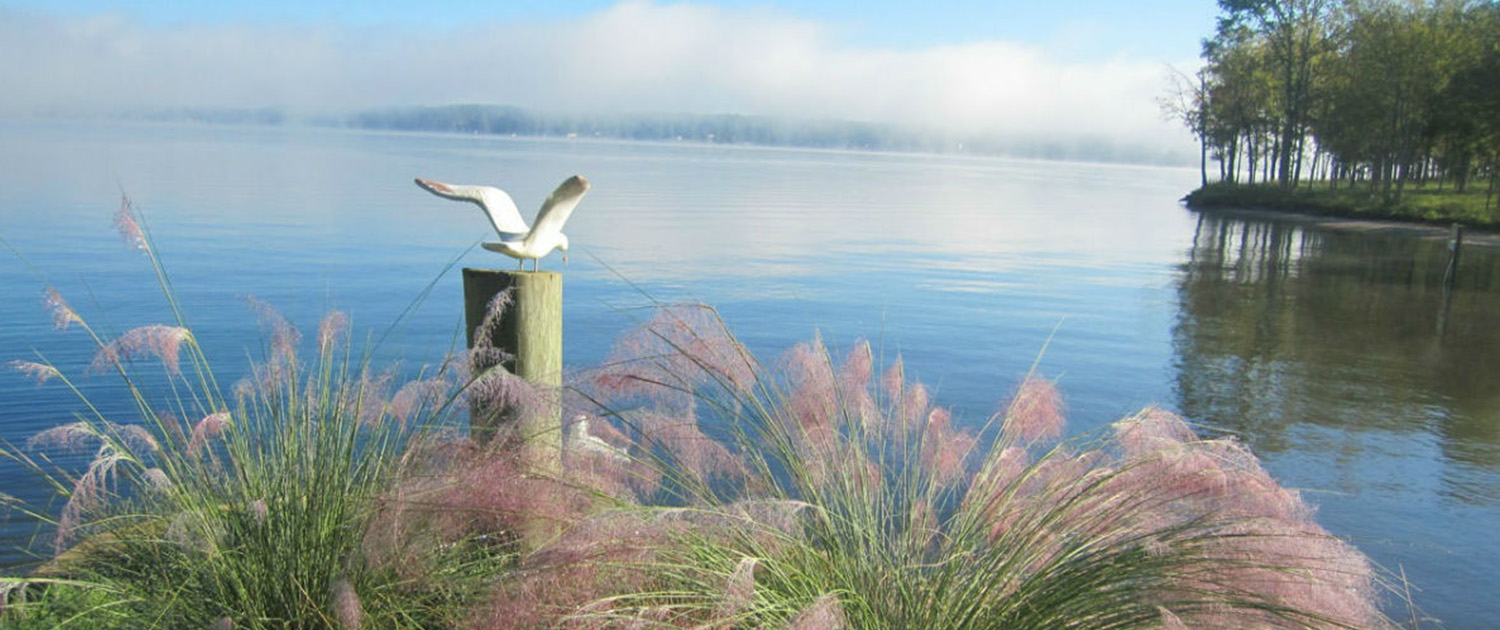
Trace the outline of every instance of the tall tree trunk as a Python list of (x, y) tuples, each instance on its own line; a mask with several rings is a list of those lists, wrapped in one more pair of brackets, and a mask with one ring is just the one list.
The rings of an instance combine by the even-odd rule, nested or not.
[(1256, 184), (1257, 154), (1257, 140), (1253, 135), (1247, 139), (1248, 143), (1247, 151), (1248, 183), (1252, 185)]
[(1206, 134), (1199, 135), (1200, 153), (1200, 188), (1206, 188), (1208, 184), (1207, 173), (1207, 164), (1208, 148)]

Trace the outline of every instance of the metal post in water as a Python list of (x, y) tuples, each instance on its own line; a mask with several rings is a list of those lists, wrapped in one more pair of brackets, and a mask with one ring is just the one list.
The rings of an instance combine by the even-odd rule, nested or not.
[(1437, 320), (1437, 333), (1440, 338), (1444, 335), (1450, 307), (1452, 290), (1456, 280), (1463, 238), (1463, 229), (1460, 223), (1452, 223), (1448, 245), (1450, 252), (1450, 257), (1445, 272), (1442, 287), (1442, 298)]
[(1458, 267), (1463, 239), (1463, 226), (1458, 223), (1452, 223), (1448, 245), (1450, 252), (1450, 258), (1445, 273), (1443, 284), (1445, 292), (1451, 289), (1455, 281)]

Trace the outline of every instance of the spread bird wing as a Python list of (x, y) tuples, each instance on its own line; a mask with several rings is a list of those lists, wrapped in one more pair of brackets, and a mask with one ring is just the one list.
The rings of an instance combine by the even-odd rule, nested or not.
[(587, 180), (581, 176), (575, 175), (566, 180), (544, 201), (533, 226), (526, 238), (528, 244), (560, 234), (564, 225), (590, 186)]
[(452, 200), (465, 201), (476, 204), (484, 211), (492, 226), (503, 237), (519, 237), (530, 231), (517, 207), (509, 195), (500, 189), (488, 186), (464, 185), (453, 185), (417, 177), (414, 182), (420, 187), (435, 195)]

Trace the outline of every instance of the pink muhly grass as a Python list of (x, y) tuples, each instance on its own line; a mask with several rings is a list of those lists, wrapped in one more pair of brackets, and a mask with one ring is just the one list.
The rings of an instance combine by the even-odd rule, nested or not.
[(328, 606), (333, 618), (340, 628), (348, 630), (359, 630), (363, 623), (365, 615), (360, 599), (355, 590), (347, 579), (339, 578), (331, 584)]
[(806, 432), (838, 425), (838, 406), (840, 394), (828, 351), (819, 337), (810, 342), (799, 343), (786, 353), (782, 361), (792, 389), (787, 405), (792, 417)]
[(101, 447), (83, 475), (76, 480), (70, 491), (68, 500), (60, 513), (54, 540), (55, 551), (60, 554), (66, 547), (76, 530), (82, 525), (84, 516), (88, 513), (104, 506), (110, 497), (109, 481), (115, 467), (122, 458), (122, 454), (107, 444)]
[(131, 424), (112, 424), (106, 425), (119, 443), (134, 454), (141, 455), (159, 450), (160, 445), (155, 436), (143, 426)]
[(175, 449), (182, 448), (187, 445), (188, 439), (182, 422), (169, 412), (157, 412), (155, 423), (160, 429), (168, 448)]
[(301, 343), (301, 332), (275, 308), (268, 303), (253, 296), (246, 296), (245, 301), (255, 313), (262, 327), (270, 329), (270, 361), (274, 363), (281, 361), (291, 361), (296, 355), (297, 346)]
[(84, 321), (68, 304), (56, 289), (49, 286), (45, 292), (44, 305), (51, 314), (56, 329), (65, 331), (72, 324), (84, 325)]
[(103, 438), (93, 424), (83, 421), (79, 421), (50, 428), (34, 435), (27, 440), (27, 447), (32, 448), (55, 448), (67, 451), (76, 451), (97, 446)]
[(1157, 449), (1198, 440), (1195, 432), (1177, 414), (1155, 407), (1150, 407), (1132, 417), (1117, 422), (1112, 425), (1116, 442), (1120, 444), (1127, 456), (1146, 453)]
[(1302, 500), (1299, 493), (1281, 486), (1261, 466), (1257, 458), (1243, 445), (1230, 438), (1193, 442), (1186, 454), (1176, 454), (1171, 462), (1176, 464), (1178, 477), (1195, 474), (1202, 490), (1201, 501), (1222, 515), (1230, 517), (1269, 518), (1292, 522), (1312, 521), (1312, 510)]
[(52, 378), (61, 378), (60, 372), (53, 366), (42, 363), (20, 360), (13, 360), (7, 363), (8, 367), (34, 380), (38, 387)]
[(1014, 398), (1005, 412), (1002, 429), (1004, 435), (1017, 442), (1029, 444), (1057, 438), (1062, 434), (1065, 422), (1061, 395), (1055, 385), (1048, 380), (1036, 377), (1028, 377), (1022, 382)]
[(721, 443), (703, 433), (694, 417), (645, 411), (630, 415), (641, 435), (643, 445), (663, 449), (670, 463), (680, 464), (701, 478), (738, 476), (744, 472), (739, 460)]
[(61, 450), (74, 452), (96, 447), (122, 448), (131, 453), (141, 454), (158, 450), (159, 444), (153, 435), (142, 426), (118, 424), (105, 422), (97, 424), (86, 421), (79, 421), (54, 427), (36, 434), (27, 440), (27, 446), (31, 448), (56, 448)]
[(926, 418), (930, 401), (929, 394), (924, 384), (918, 383), (913, 383), (896, 402), (896, 408), (893, 413), (896, 426), (892, 428), (901, 434), (922, 426), (921, 421)]
[(113, 366), (124, 368), (123, 361), (150, 355), (157, 357), (171, 374), (175, 375), (179, 373), (179, 354), (183, 343), (192, 343), (192, 334), (187, 328), (157, 324), (152, 324), (129, 330), (115, 340), (103, 346), (95, 355), (91, 363), (90, 372), (101, 372)]
[(543, 386), (526, 381), (498, 365), (482, 371), (468, 384), (463, 393), (470, 403), (481, 405), (485, 414), (502, 414), (508, 417), (524, 417), (548, 406), (559, 393)]
[[(386, 397), (395, 375), (394, 371), (388, 370), (377, 376), (372, 376), (367, 369), (363, 369), (358, 379), (351, 383), (347, 383), (339, 393), (338, 408), (339, 412), (353, 417), (356, 422), (362, 426), (369, 427), (377, 424), (387, 415)], [(315, 387), (308, 391), (309, 397), (315, 398), (318, 394)]]
[(889, 400), (899, 400), (904, 392), (905, 388), (904, 360), (899, 354), (895, 360), (887, 369), (884, 373), (882, 380), (882, 384)]
[(493, 447), (484, 449), (469, 447), (447, 466), (447, 471), (428, 492), (424, 502), (439, 511), (431, 515), (433, 527), (453, 537), (468, 533), (517, 532), (527, 520), (566, 523), (589, 503), (584, 491), (555, 479), (523, 473), (525, 465), (512, 451)]
[(348, 315), (341, 311), (334, 310), (327, 313), (320, 322), (318, 330), (318, 345), (321, 351), (326, 352), (332, 348), (337, 341), (347, 335), (350, 321)]
[(941, 532), (936, 512), (926, 499), (915, 501), (910, 510), (908, 530), (912, 543), (916, 549), (927, 549)]
[[(1188, 579), (1188, 587), (1232, 595), (1250, 592), (1276, 606), (1285, 606), (1299, 616), (1310, 615), (1322, 625), (1363, 628), (1379, 626), (1380, 613), (1375, 606), (1375, 581), (1372, 567), (1362, 554), (1313, 523), (1272, 519), (1239, 521), (1224, 530), (1222, 536), (1214, 541), (1214, 555), (1222, 560), (1217, 567)], [(1277, 627), (1284, 625), (1268, 611), (1234, 611), (1240, 626), (1250, 626), (1253, 617), (1260, 617), (1258, 626)]]
[(486, 306), (485, 313), (475, 330), (470, 345), (472, 347), (492, 347), (494, 338), (506, 311), (514, 304), (514, 288), (510, 288), (495, 294)]
[(799, 535), (803, 526), (803, 513), (812, 505), (806, 502), (788, 499), (742, 499), (727, 506), (726, 512), (754, 525), (767, 528), (786, 535)]
[(602, 369), (592, 382), (608, 398), (646, 397), (683, 406), (682, 397), (691, 398), (694, 387), (706, 384), (718, 384), (736, 392), (749, 392), (756, 382), (755, 366), (747, 351), (726, 329), (714, 310), (702, 305), (686, 304), (660, 308), (650, 320), (626, 333), (616, 341)]
[(846, 626), (846, 621), (843, 609), (837, 597), (832, 594), (826, 594), (819, 597), (793, 617), (785, 628), (789, 630), (843, 630)]
[(284, 394), (289, 395), (295, 391), (297, 385), (294, 381), (296, 370), (293, 357), (281, 354), (275, 354), (264, 361), (259, 361), (252, 364), (250, 373), (238, 380), (232, 388), (236, 397), (243, 401), (257, 398), (272, 399)]
[(975, 446), (974, 437), (965, 432), (952, 430), (950, 413), (945, 408), (937, 407), (929, 413), (922, 439), (921, 464), (933, 477), (934, 481), (940, 484), (950, 483), (962, 476), (965, 470), (965, 462)]
[(994, 521), (1016, 482), (1024, 475), (1029, 464), (1030, 455), (1023, 447), (1009, 446), (996, 453), (991, 454), (978, 475), (970, 485), (965, 495), (963, 502), (966, 509), (976, 510), (985, 521)]
[(755, 597), (755, 572), (758, 562), (756, 558), (746, 557), (741, 559), (727, 578), (724, 590), (714, 612), (715, 616), (720, 618), (737, 616), (749, 610)]
[(172, 489), (173, 483), (165, 471), (158, 467), (151, 467), (142, 472), (142, 477), (148, 488), (160, 492), (164, 492)]
[(556, 540), (524, 558), (513, 579), (503, 581), (468, 626), (488, 630), (531, 630), (537, 628), (627, 628), (630, 619), (659, 620), (644, 627), (673, 627), (665, 624), (669, 610), (644, 609), (636, 610), (622, 609), (612, 597), (640, 592), (652, 579), (651, 572), (640, 570), (667, 541), (683, 534), (685, 522), (627, 512), (606, 512), (570, 527)]
[(115, 214), (114, 223), (122, 238), (129, 247), (143, 251), (149, 251), (149, 245), (144, 233), (136, 218), (133, 204), (128, 196), (122, 195), (120, 206)]
[(838, 374), (840, 393), (845, 414), (851, 417), (859, 418), (862, 424), (869, 425), (879, 414), (870, 392), (870, 383), (873, 367), (873, 355), (868, 341), (859, 340), (846, 356)]
[(404, 425), (422, 411), (435, 408), (444, 402), (453, 386), (445, 377), (436, 377), (410, 381), (401, 386), (392, 397), (388, 405), (388, 413)]
[(868, 340), (859, 339), (845, 357), (844, 361), (840, 368), (840, 381), (843, 386), (850, 389), (864, 389), (868, 387), (873, 371), (873, 353)]
[(208, 446), (209, 441), (216, 439), (226, 431), (231, 424), (231, 417), (229, 412), (216, 412), (201, 419), (194, 425), (188, 441), (187, 454), (192, 457)]

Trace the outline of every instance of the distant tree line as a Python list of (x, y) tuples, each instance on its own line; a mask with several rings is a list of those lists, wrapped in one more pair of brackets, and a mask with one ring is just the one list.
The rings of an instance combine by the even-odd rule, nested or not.
[[(821, 149), (997, 156), (1037, 159), (1150, 164), (1182, 164), (1187, 158), (1180, 149), (1086, 133), (1060, 134), (1045, 130), (1023, 133), (967, 132), (939, 128), (874, 122), (732, 114), (648, 113), (544, 113), (507, 105), (461, 104), (455, 105), (389, 107), (339, 112), (297, 113), (274, 107), (256, 108), (218, 107), (138, 109), (112, 113), (115, 119), (143, 122), (281, 126), (311, 126), (375, 130), (539, 137), (567, 137), (793, 147)], [(66, 117), (68, 112), (55, 112), (55, 116)]]
[(346, 125), (355, 128), (533, 136), (564, 136), (601, 137), (637, 140), (684, 140), (738, 144), (783, 145), (823, 148), (845, 148), (901, 150), (932, 150), (935, 140), (879, 124), (841, 121), (788, 121), (759, 116), (666, 114), (592, 115), (539, 114), (513, 106), (475, 104), (442, 106), (388, 108), (358, 112), (345, 118)]
[(1036, 134), (1032, 135), (962, 134), (937, 129), (858, 121), (801, 119), (737, 114), (543, 114), (508, 105), (474, 105), (418, 106), (366, 110), (338, 118), (324, 118), (320, 124), (367, 129), (558, 137), (608, 138), (649, 141), (676, 140), (707, 143), (948, 154), (1001, 155), (1024, 158), (1146, 163), (1180, 163), (1182, 156), (1150, 146), (1118, 142), (1105, 136)]
[(1491, 190), (1500, 171), (1500, 6), (1489, 0), (1218, 0), (1221, 13), (1215, 32), (1203, 42), (1204, 65), (1194, 76), (1178, 75), (1175, 88), (1163, 103), (1168, 112), (1183, 121), (1199, 140), (1202, 184), (1208, 185), (1210, 159), (1217, 164), (1218, 180), (1235, 183), (1273, 183), (1289, 189), (1306, 180), (1326, 180), (1333, 186), (1363, 183), (1382, 193), (1387, 201), (1398, 201), (1406, 184), (1450, 183), (1460, 191), (1476, 179), (1488, 178)]

